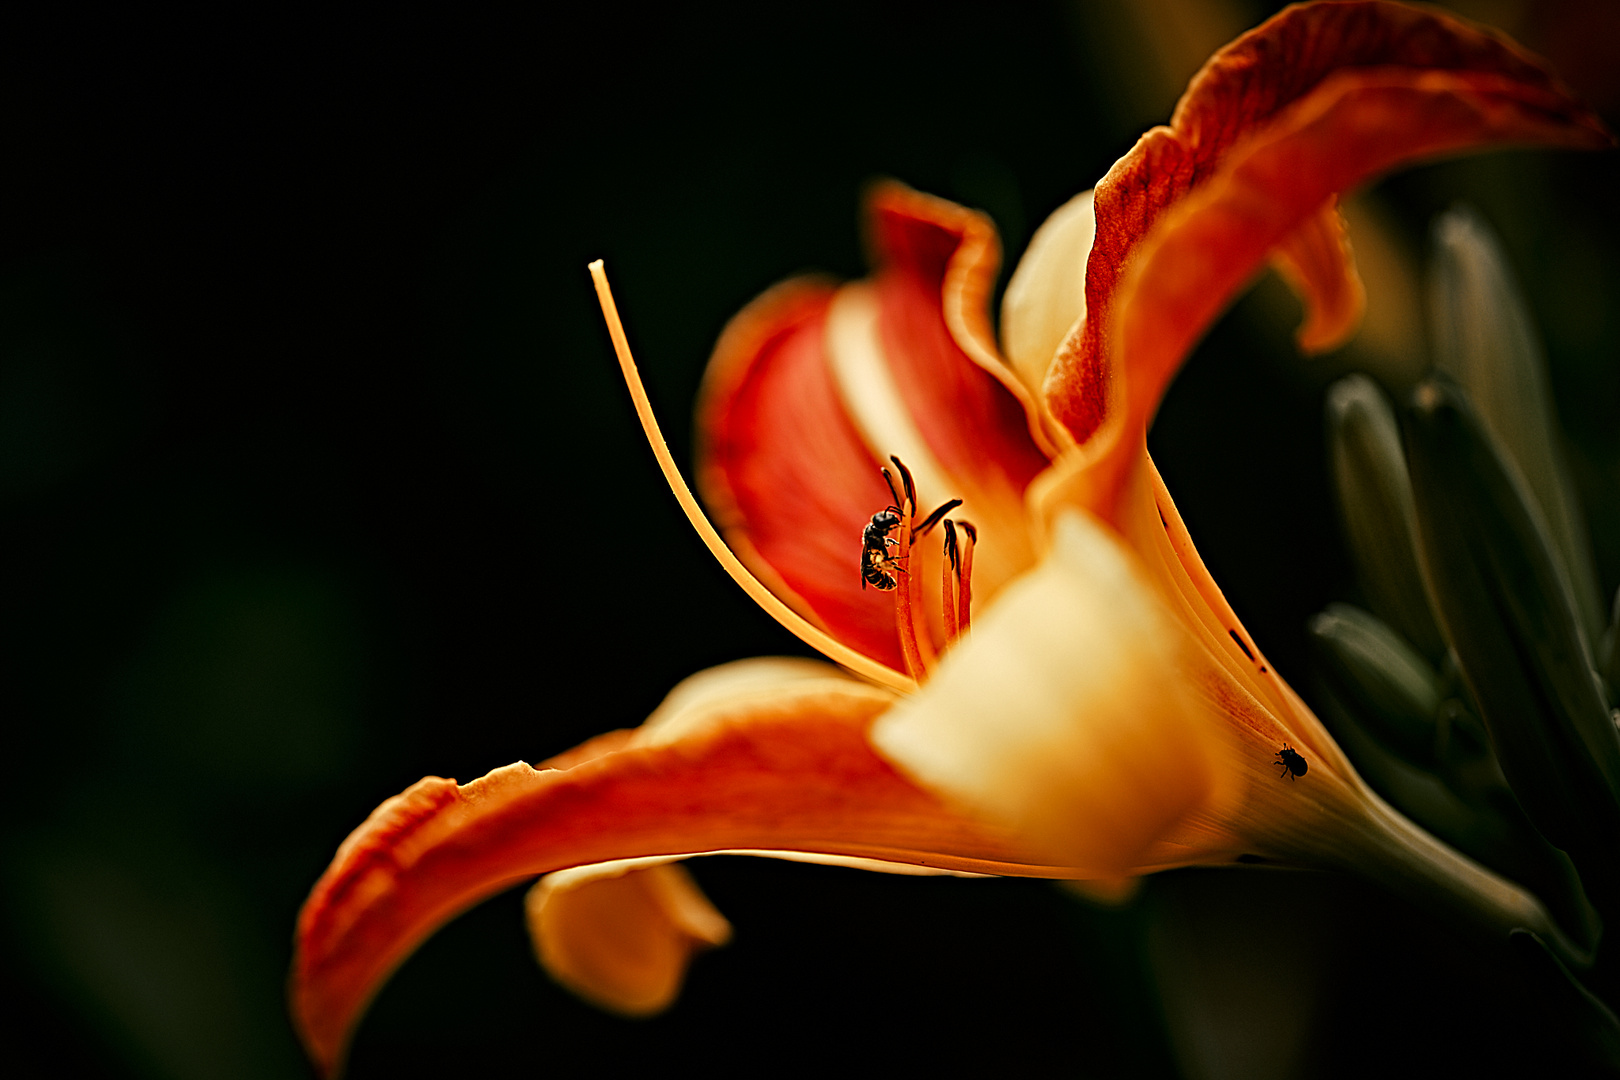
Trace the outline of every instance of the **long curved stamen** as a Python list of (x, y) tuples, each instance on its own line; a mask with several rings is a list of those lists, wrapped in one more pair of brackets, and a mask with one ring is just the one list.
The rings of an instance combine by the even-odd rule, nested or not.
[(844, 645), (796, 613), (755, 578), (728, 547), (695, 499), (669, 452), (633, 360), (605, 272), (602, 259), (588, 264), (619, 363), (645, 434), (667, 482), (695, 530), (724, 569), (760, 607), (801, 640), (843, 667), (873, 682), (901, 692), (914, 692), (917, 687), (914, 674), (910, 679), (883, 664)]
[(942, 612), (947, 646), (955, 642), (970, 629), (971, 581), (973, 550), (977, 537), (976, 528), (966, 520), (958, 522), (947, 518), (943, 520), (945, 560), (942, 564), (941, 591)]
[(971, 582), (973, 562), (973, 554), (977, 538), (977, 530), (969, 521), (956, 522), (963, 535), (960, 545), (960, 572), (957, 578), (957, 633), (964, 636), (970, 629)]
[(914, 616), (915, 603), (914, 576), (908, 570), (912, 547), (912, 531), (910, 526), (916, 512), (911, 497), (902, 500), (901, 511), (901, 524), (898, 530), (896, 562), (900, 568), (899, 581), (895, 602), (896, 626), (904, 660), (911, 676), (920, 683), (932, 665), (932, 643), (923, 635), (918, 634)]
[[(903, 657), (909, 671), (919, 682), (936, 666), (938, 653), (926, 620), (919, 621), (921, 615), (915, 578), (908, 563), (916, 542), (943, 520), (947, 534), (941, 596), (943, 608), (944, 646), (948, 647), (957, 635), (957, 592), (953, 579), (959, 569), (952, 523), (944, 516), (964, 503), (960, 498), (951, 499), (939, 506), (919, 523), (916, 485), (911, 471), (897, 455), (890, 455), (895, 472), (884, 466), (881, 473), (894, 499), (893, 508), (900, 517), (896, 562), (900, 579), (895, 600), (896, 627)], [(902, 481), (896, 484), (895, 471)]]
[[(897, 455), (891, 455), (890, 460), (900, 475), (904, 497), (899, 503), (902, 518), (897, 561), (901, 569), (901, 579), (896, 598), (896, 623), (904, 658), (913, 677), (919, 681), (936, 666), (937, 652), (919, 602), (916, 575), (910, 572), (909, 560), (918, 538), (925, 535), (948, 511), (962, 504), (960, 499), (951, 500), (934, 511), (919, 525), (917, 521), (918, 506), (915, 481), (910, 470)], [(895, 488), (893, 476), (886, 467), (881, 471), (892, 492)]]

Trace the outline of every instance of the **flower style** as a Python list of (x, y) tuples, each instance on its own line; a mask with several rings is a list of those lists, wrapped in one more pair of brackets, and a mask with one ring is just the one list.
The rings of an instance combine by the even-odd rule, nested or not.
[[(379, 984), (434, 929), (483, 897), (544, 874), (527, 903), (538, 954), (555, 976), (599, 1003), (633, 1014), (670, 1002), (693, 949), (725, 940), (730, 929), (673, 862), (691, 855), (735, 851), (921, 873), (1001, 874), (1085, 880), (1106, 891), (1151, 870), (1251, 857), (1361, 871), (1415, 897), (1448, 904), (1493, 934), (1521, 926), (1562, 941), (1539, 902), (1413, 827), (1369, 791), (1314, 716), (1266, 661), (1206, 571), (1146, 451), (1145, 432), (1167, 384), (1199, 336), (1269, 257), (1308, 303), (1301, 348), (1331, 349), (1356, 329), (1363, 299), (1336, 197), (1397, 165), (1493, 145), (1607, 147), (1609, 134), (1536, 60), (1493, 32), (1391, 3), (1355, 2), (1295, 6), (1218, 52), (1191, 83), (1168, 126), (1150, 130), (1099, 184), (1058, 211), (1038, 233), (1007, 288), (999, 349), (986, 314), (1000, 246), (984, 216), (890, 183), (874, 189), (867, 211), (875, 273), (860, 283), (795, 280), (771, 290), (734, 318), (719, 342), (699, 400), (698, 484), (725, 540), (701, 516), (643, 411), (671, 484), (727, 567), (784, 623), (838, 664), (768, 658), (721, 666), (683, 681), (640, 729), (608, 733), (537, 767), (517, 762), (466, 785), (430, 776), (383, 804), (343, 844), (300, 915), (290, 999), (300, 1034), (323, 1074), (338, 1072), (351, 1030)], [(894, 503), (897, 590), (864, 589), (857, 540), (875, 513)], [(919, 508), (960, 497), (958, 558), (910, 527)], [(634, 393), (640, 390), (598, 265), (598, 285)], [(1286, 743), (1309, 767), (1297, 782), (1279, 783), (1278, 753)], [(893, 458), (907, 466), (916, 491), (885, 486), (879, 467)]]

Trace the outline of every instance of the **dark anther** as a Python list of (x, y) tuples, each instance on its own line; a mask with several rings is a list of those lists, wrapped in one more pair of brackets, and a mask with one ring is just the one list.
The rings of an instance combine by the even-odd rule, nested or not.
[(896, 485), (894, 475), (887, 467), (882, 467), (881, 473), (890, 490), (893, 501), (892, 508), (898, 515), (905, 500), (900, 490)]
[[(921, 525), (916, 527), (913, 531), (912, 537), (925, 536), (944, 515), (962, 504), (962, 499), (952, 499), (934, 510), (924, 521)], [(947, 522), (947, 526), (951, 523)]]
[(948, 519), (944, 521), (945, 540), (944, 545), (945, 553), (950, 562), (953, 572), (960, 574), (960, 567), (958, 543), (954, 523)]
[[(897, 456), (891, 455), (890, 461), (896, 466), (902, 479), (905, 496), (910, 503), (914, 514), (917, 504), (914, 480), (910, 471), (900, 460)], [(890, 479), (891, 493), (893, 490), (893, 483)], [(884, 471), (887, 477), (887, 470)]]

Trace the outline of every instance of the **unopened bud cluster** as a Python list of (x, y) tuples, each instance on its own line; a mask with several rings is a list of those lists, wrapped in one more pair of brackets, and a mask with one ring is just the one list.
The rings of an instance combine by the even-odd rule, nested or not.
[[(1468, 210), (1452, 210), (1436, 224), (1430, 302), (1436, 370), (1415, 389), (1399, 416), (1373, 380), (1354, 375), (1333, 386), (1327, 403), (1331, 462), (1347, 539), (1369, 610), (1333, 603), (1310, 622), (1324, 718), (1366, 779), (1403, 812), (1466, 854), (1538, 894), (1572, 940), (1595, 955), (1604, 914), (1620, 913), (1620, 736), (1615, 689), (1620, 683), (1620, 601), (1605, 619), (1584, 524), (1561, 453), (1537, 339), (1497, 243), (1485, 225)], [(1591, 1012), (1595, 1027), (1613, 1026), (1613, 1016), (1571, 979), (1569, 997)]]

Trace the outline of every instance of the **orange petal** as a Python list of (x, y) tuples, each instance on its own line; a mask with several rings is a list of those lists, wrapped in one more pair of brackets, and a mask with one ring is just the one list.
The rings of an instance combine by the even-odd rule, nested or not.
[(731, 937), (731, 926), (711, 904), (683, 867), (668, 863), (640, 865), (633, 861), (581, 867), (549, 874), (530, 890), (524, 906), (538, 961), (557, 982), (599, 1007), (628, 1016), (648, 1016), (664, 1010), (675, 1000), (692, 956), (701, 949), (725, 944)]
[[(1215, 54), (1190, 84), (1168, 127), (1153, 128), (1097, 185), (1097, 235), (1087, 267), (1087, 320), (1076, 342), (1066, 345), (1048, 376), (1047, 392), (1052, 413), (1083, 443), (1098, 429), (1110, 410), (1111, 307), (1121, 301), (1116, 292), (1141, 243), (1166, 210), (1225, 170), (1227, 154), (1243, 141), (1257, 137), (1278, 122), (1298, 126), (1302, 110), (1320, 114), (1324, 106), (1305, 102), (1324, 94), (1343, 103), (1337, 122), (1376, 129), (1386, 142), (1324, 143), (1316, 148), (1324, 158), (1293, 162), (1307, 174), (1277, 173), (1266, 178), (1271, 187), (1247, 192), (1255, 200), (1286, 196), (1313, 213), (1334, 193), (1400, 163), (1495, 143), (1593, 147), (1609, 145), (1609, 137), (1596, 115), (1573, 98), (1540, 61), (1497, 34), (1434, 11), (1368, 2), (1293, 6)], [(1305, 214), (1292, 213), (1292, 227), (1266, 237), (1267, 249), (1305, 222)], [(1320, 183), (1330, 172), (1340, 178), (1337, 187)], [(1256, 265), (1249, 264), (1236, 277), (1245, 281)], [(1405, 95), (1377, 93), (1404, 85)], [(1293, 197), (1309, 189), (1311, 200)]]
[(466, 785), (432, 776), (382, 804), (344, 843), (301, 911), (290, 991), (292, 1011), (307, 1050), (324, 1075), (336, 1072), (355, 1022), (383, 980), (422, 940), (457, 913), (495, 892), (553, 870), (620, 859), (742, 849), (847, 855), (951, 870), (1047, 877), (1089, 876), (1035, 858), (1010, 831), (969, 819), (907, 781), (868, 747), (867, 726), (895, 700), (888, 692), (845, 677), (791, 678), (778, 692), (758, 691), (681, 710), (647, 739), (563, 770), (537, 770), (518, 762)]

